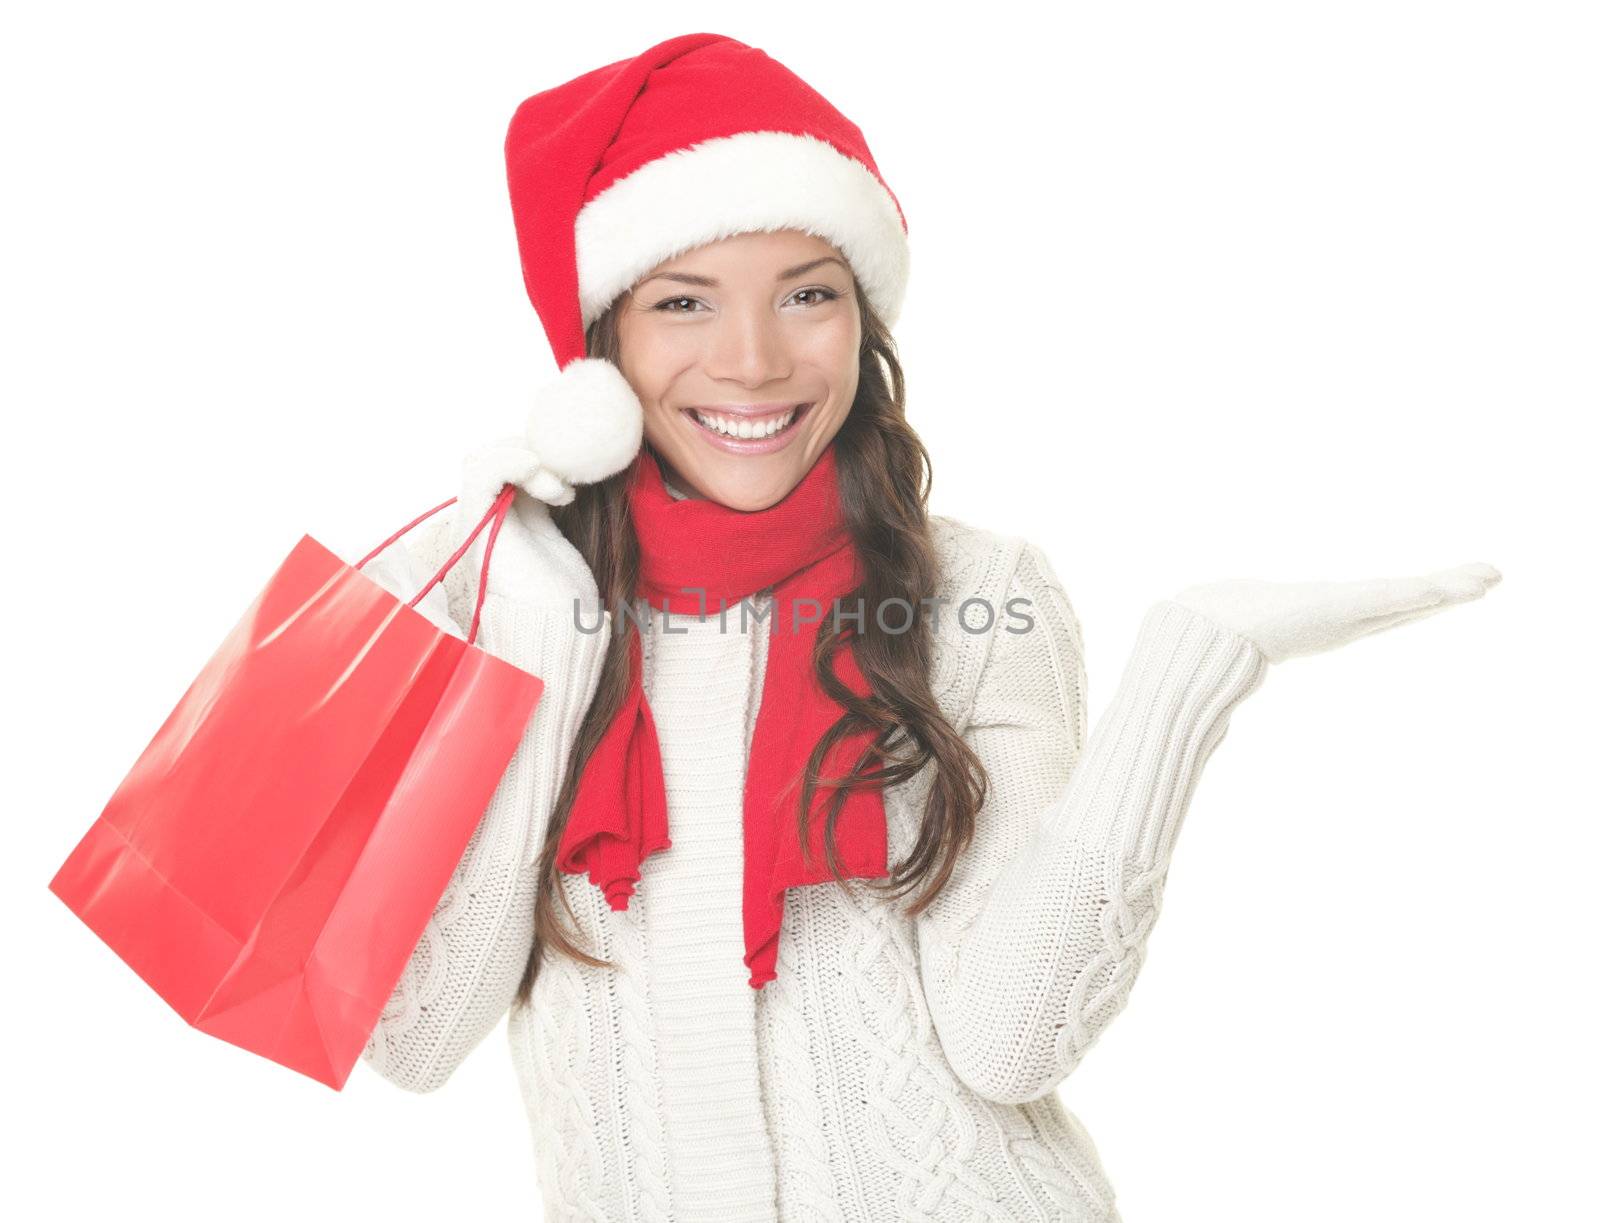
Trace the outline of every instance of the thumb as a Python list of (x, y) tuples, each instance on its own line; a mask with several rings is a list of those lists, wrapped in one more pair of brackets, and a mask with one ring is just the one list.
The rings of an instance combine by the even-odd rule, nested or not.
[(1502, 580), (1502, 574), (1493, 566), (1483, 562), (1475, 562), (1433, 572), (1427, 575), (1427, 580), (1439, 588), (1448, 602), (1457, 602), (1478, 598)]

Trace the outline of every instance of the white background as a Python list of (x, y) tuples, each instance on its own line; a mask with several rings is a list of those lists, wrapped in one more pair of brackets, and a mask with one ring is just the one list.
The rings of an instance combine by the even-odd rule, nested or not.
[(909, 220), (915, 263), (900, 339), (913, 419), (935, 457), (934, 510), (1041, 543), (1087, 629), (1092, 713), (1108, 702), (1144, 607), (1194, 581), (1395, 576), (1486, 559), (1505, 579), (1485, 601), (1272, 671), (1210, 763), (1186, 822), (1148, 962), (1128, 1008), (1061, 1092), (1095, 1137), (1129, 1223), (1208, 1217), (1254, 1220), (1594, 1219), (1595, 569), (1594, 420), (1597, 409), (1597, 44), (1590, 6), (1531, 3), (988, 5), (969, 13), (818, 3), (803, 6), (280, 3), (50, 4), (7, 16), (3, 53), (6, 594), (6, 1081), (15, 1162), (5, 1193), (34, 1200), (23, 1217), (110, 1218), (137, 1204), (172, 1219), (539, 1217), (531, 1143), (501, 1030), (436, 1094), (412, 1097), (359, 1066), (342, 1094), (191, 1030), (96, 940), (45, 887), (195, 673), (303, 531), (352, 559), (455, 489), (459, 455), (520, 425), (529, 391), (555, 369), (521, 283), (500, 158), (505, 125), (521, 98), (679, 33), (711, 29), (765, 48), (861, 125)]

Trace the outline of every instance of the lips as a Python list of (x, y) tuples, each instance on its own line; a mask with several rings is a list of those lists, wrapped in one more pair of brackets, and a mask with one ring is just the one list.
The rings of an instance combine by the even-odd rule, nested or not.
[[(725, 452), (745, 455), (770, 453), (784, 448), (796, 434), (799, 423), (811, 409), (809, 402), (795, 405), (755, 405), (759, 410), (747, 410), (754, 405), (736, 405), (684, 409), (684, 413), (693, 424), (698, 434), (712, 446)], [(739, 436), (762, 425), (784, 417), (788, 412), (794, 415), (777, 432), (758, 436)]]

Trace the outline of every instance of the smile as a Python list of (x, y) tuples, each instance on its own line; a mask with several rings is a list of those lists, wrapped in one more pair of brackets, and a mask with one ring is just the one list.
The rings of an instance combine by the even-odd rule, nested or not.
[(798, 404), (785, 411), (756, 417), (719, 413), (690, 408), (684, 412), (714, 446), (735, 453), (764, 453), (781, 448), (791, 439), (799, 422), (811, 408), (811, 404)]

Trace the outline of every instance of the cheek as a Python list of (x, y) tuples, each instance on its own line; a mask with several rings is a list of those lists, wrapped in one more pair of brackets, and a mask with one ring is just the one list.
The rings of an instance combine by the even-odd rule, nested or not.
[(844, 321), (836, 328), (830, 329), (829, 356), (831, 377), (837, 384), (848, 387), (852, 399), (860, 371), (860, 355), (862, 335), (858, 322), (853, 318)]
[(647, 307), (637, 307), (618, 328), (619, 362), (627, 372), (653, 391), (664, 388), (696, 360), (698, 342), (694, 333), (700, 329), (681, 325), (680, 321), (656, 313)]
[(620, 367), (639, 399), (643, 410), (645, 434), (651, 441), (659, 443), (684, 424), (676, 410), (662, 405), (682, 381), (686, 368), (692, 367), (692, 360), (687, 360), (678, 345), (651, 334), (647, 326), (623, 343), (619, 357)]
[(630, 329), (620, 337), (620, 363), (629, 380), (640, 393), (642, 398), (653, 398), (668, 384), (677, 365), (677, 359), (670, 345), (663, 343), (655, 329), (646, 325)]
[(682, 419), (680, 413), (664, 408), (656, 398), (650, 397), (642, 400), (643, 412), (643, 428), (646, 438), (654, 442), (659, 442), (663, 439), (672, 436), (673, 430), (688, 423)]
[(855, 381), (859, 373), (860, 332), (853, 319), (846, 317), (816, 327), (803, 339), (801, 353), (806, 364), (824, 373), (833, 388)]

